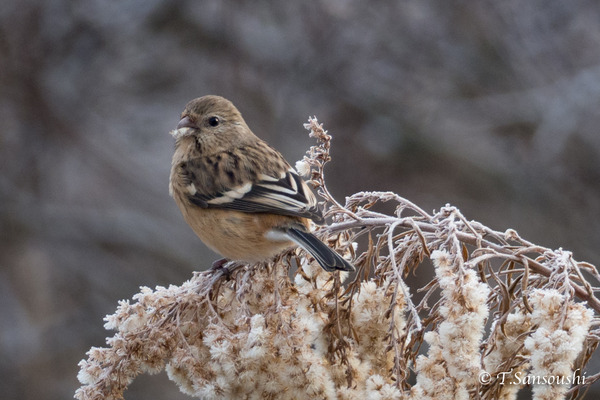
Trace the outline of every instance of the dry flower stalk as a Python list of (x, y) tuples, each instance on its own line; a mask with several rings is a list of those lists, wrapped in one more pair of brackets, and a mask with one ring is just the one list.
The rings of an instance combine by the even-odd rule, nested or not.
[[(569, 251), (546, 249), (523, 240), (513, 229), (501, 234), (473, 221), (467, 221), (456, 207), (447, 206), (430, 215), (411, 202), (391, 192), (361, 192), (347, 198), (343, 206), (332, 197), (325, 184), (324, 167), (328, 161), (331, 138), (314, 117), (305, 126), (318, 142), (296, 166), (316, 187), (332, 225), (318, 229), (317, 234), (341, 252), (352, 258), (358, 273), (344, 283), (346, 276), (326, 273), (300, 250), (290, 250), (271, 262), (247, 266), (229, 263), (226, 269), (201, 272), (180, 286), (144, 288), (129, 301), (122, 301), (114, 314), (106, 317), (105, 328), (117, 331), (105, 348), (92, 348), (80, 363), (78, 399), (123, 399), (123, 392), (138, 374), (165, 371), (184, 393), (203, 399), (469, 399), (514, 399), (524, 384), (520, 376), (553, 378), (553, 382), (532, 382), (534, 399), (575, 398), (600, 376), (593, 375), (587, 380), (560, 384), (559, 378), (581, 376), (600, 339), (593, 311), (600, 312), (600, 303), (589, 281), (600, 278), (595, 266), (575, 261)], [(427, 259), (432, 259), (436, 277), (419, 291), (425, 295), (416, 305), (403, 279)], [(397, 206), (392, 216), (373, 210), (381, 202), (392, 202)], [(365, 239), (366, 249), (359, 251), (357, 241)]]

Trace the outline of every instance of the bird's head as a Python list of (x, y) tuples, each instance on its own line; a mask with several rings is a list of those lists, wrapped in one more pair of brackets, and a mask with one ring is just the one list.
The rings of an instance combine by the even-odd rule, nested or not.
[(179, 122), (176, 129), (170, 132), (177, 141), (189, 138), (205, 143), (216, 142), (227, 142), (232, 144), (243, 143), (255, 137), (246, 124), (241, 114), (235, 106), (228, 100), (222, 97), (213, 95), (207, 95), (190, 101), (181, 114)]

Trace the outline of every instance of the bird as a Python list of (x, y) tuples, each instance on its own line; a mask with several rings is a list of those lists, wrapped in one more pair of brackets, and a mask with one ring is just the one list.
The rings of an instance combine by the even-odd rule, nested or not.
[(187, 223), (204, 244), (224, 258), (215, 262), (213, 268), (221, 266), (227, 261), (256, 262), (267, 261), (288, 248), (299, 246), (309, 253), (325, 271), (354, 271), (353, 265), (314, 235), (311, 231), (311, 220), (316, 224), (323, 224), (325, 220), (313, 193), (306, 183), (278, 151), (254, 134), (248, 126), (237, 108), (227, 99), (214, 95), (207, 95), (188, 102), (175, 129), (170, 132), (175, 140), (175, 150), (173, 155), (169, 183), (169, 191)]

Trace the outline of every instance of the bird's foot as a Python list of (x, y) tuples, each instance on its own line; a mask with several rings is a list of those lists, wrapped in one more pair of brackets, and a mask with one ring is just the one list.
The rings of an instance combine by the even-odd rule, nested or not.
[(229, 276), (231, 272), (225, 265), (229, 260), (225, 258), (221, 258), (213, 262), (211, 266), (211, 270), (218, 271), (220, 271), (223, 275), (228, 277)]

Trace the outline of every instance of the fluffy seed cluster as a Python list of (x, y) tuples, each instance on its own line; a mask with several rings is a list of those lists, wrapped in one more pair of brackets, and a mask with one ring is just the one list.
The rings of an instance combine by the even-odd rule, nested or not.
[[(169, 377), (188, 395), (205, 399), (274, 398), (281, 399), (335, 399), (341, 393), (349, 399), (371, 398), (371, 392), (396, 390), (388, 378), (376, 374), (392, 368), (393, 359), (385, 349), (390, 345), (386, 339), (391, 316), (383, 316), (389, 305), (390, 294), (378, 289), (374, 282), (363, 282), (361, 290), (353, 295), (353, 306), (350, 310), (336, 300), (343, 288), (337, 287), (332, 277), (318, 266), (303, 259), (302, 270), (291, 283), (282, 269), (257, 268), (237, 271), (234, 279), (219, 278), (221, 285), (217, 299), (211, 299), (206, 285), (213, 273), (198, 274), (180, 287), (143, 289), (134, 298), (135, 303), (121, 302), (115, 314), (107, 316), (105, 328), (116, 330), (117, 334), (108, 340), (109, 348), (92, 348), (88, 353), (89, 359), (80, 363), (81, 370), (78, 377), (83, 385), (76, 393), (78, 399), (120, 399), (126, 386), (140, 373), (154, 373), (166, 369)], [(397, 300), (396, 328), (400, 333), (404, 328), (401, 301)], [(329, 333), (337, 328), (347, 332), (350, 320), (356, 328), (352, 337)], [(344, 322), (338, 312), (348, 314)], [(338, 343), (342, 338), (345, 342), (342, 347)], [(348, 386), (350, 376), (352, 385)]]
[(477, 379), (481, 371), (480, 356), (480, 346), (487, 317), (489, 312), (487, 304), (490, 289), (480, 281), (474, 270), (466, 269), (461, 256), (451, 254), (443, 250), (435, 250), (431, 257), (436, 268), (436, 273), (441, 290), (442, 302), (439, 311), (443, 319), (436, 330), (425, 333), (425, 340), (429, 345), (428, 356), (420, 356), (417, 360), (417, 383), (413, 388), (413, 397), (425, 399), (470, 399), (469, 389)]
[(494, 339), (494, 345), (491, 352), (484, 359), (484, 367), (491, 377), (499, 377), (497, 385), (491, 387), (488, 393), (490, 398), (503, 399), (513, 399), (517, 398), (517, 394), (523, 386), (516, 377), (527, 372), (530, 365), (527, 357), (519, 357), (520, 362), (510, 361), (515, 359), (515, 355), (524, 355), (522, 351), (523, 343), (532, 326), (531, 321), (530, 314), (519, 311), (507, 315), (505, 321), (494, 321), (492, 328), (492, 332), (496, 332)]
[(531, 364), (530, 377), (546, 377), (548, 382), (544, 384), (535, 383), (532, 388), (535, 400), (563, 398), (570, 385), (565, 383), (567, 378), (572, 376), (574, 362), (581, 352), (592, 321), (593, 313), (582, 304), (574, 304), (569, 302), (568, 298), (555, 289), (540, 289), (532, 292), (529, 299), (530, 304), (533, 309), (531, 316), (531, 323), (537, 327), (524, 342), (524, 346), (531, 356)]

